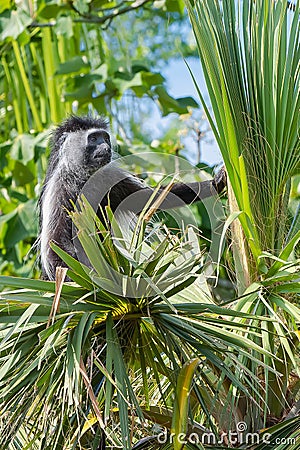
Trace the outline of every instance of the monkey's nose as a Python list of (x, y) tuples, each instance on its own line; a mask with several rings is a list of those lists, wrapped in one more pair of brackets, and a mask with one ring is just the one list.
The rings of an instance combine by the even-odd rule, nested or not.
[(98, 145), (93, 153), (93, 158), (96, 159), (101, 159), (104, 157), (110, 156), (111, 154), (111, 150), (110, 146), (106, 143), (101, 143), (103, 144)]

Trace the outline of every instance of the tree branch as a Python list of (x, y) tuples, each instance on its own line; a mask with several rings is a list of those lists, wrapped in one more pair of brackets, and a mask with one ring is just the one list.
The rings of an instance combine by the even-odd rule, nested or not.
[(91, 15), (85, 15), (87, 16), (82, 15), (79, 19), (74, 19), (74, 22), (89, 22), (94, 23), (103, 24), (107, 21), (111, 20), (116, 17), (137, 9), (143, 6), (153, 0), (137, 0), (129, 6), (125, 6), (122, 8), (116, 7), (113, 11), (113, 12), (104, 16), (100, 17)]
[[(79, 23), (93, 23), (103, 25), (107, 22), (110, 23), (115, 17), (123, 15), (128, 12), (133, 11), (142, 7), (153, 0), (137, 0), (130, 5), (126, 6), (120, 8), (120, 4), (111, 10), (112, 12), (108, 14), (104, 15), (100, 17), (95, 15), (89, 14), (82, 14), (75, 8), (73, 4), (70, 5), (72, 9), (79, 17), (73, 19), (74, 22)], [(53, 21), (45, 23), (41, 23), (34, 21), (29, 25), (29, 28), (34, 28), (38, 27), (40, 28), (47, 27), (51, 27), (55, 26), (57, 22)], [(122, 4), (126, 2), (122, 2)]]
[[(116, 7), (111, 9), (112, 12), (101, 17), (89, 14), (81, 14), (72, 3), (71, 8), (81, 17), (77, 18), (74, 18), (73, 22), (80, 23), (95, 23), (103, 26), (106, 22), (110, 23), (115, 17), (120, 16), (129, 12), (137, 9), (144, 6), (153, 0), (137, 0), (129, 6), (125, 6), (120, 9), (120, 5), (124, 4), (126, 2), (122, 2)], [(35, 28), (54, 27), (57, 22), (55, 21), (44, 23), (34, 21), (27, 27), (31, 28)], [(296, 4), (291, 0), (287, 0), (287, 8), (294, 11), (296, 10)]]

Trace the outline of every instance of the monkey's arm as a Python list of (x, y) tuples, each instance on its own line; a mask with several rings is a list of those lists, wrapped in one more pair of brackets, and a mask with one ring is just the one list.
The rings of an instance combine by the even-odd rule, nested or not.
[[(121, 182), (116, 184), (112, 187), (108, 196), (110, 200), (109, 202), (113, 211), (119, 210), (124, 212), (129, 211), (139, 214), (143, 209), (152, 196), (152, 206), (164, 193), (165, 187), (161, 187), (153, 199), (153, 189), (142, 184), (139, 180), (132, 176), (124, 178)], [(174, 184), (163, 200), (158, 204), (158, 209), (165, 210), (182, 206), (185, 204), (190, 204), (221, 193), (226, 185), (226, 173), (223, 168), (214, 179), (201, 182), (187, 183), (189, 184), (179, 183)], [(107, 198), (106, 201), (101, 203), (103, 207), (107, 204)]]
[[(186, 184), (182, 183), (176, 183), (169, 191), (185, 203), (190, 204), (194, 202), (201, 201), (204, 199), (220, 193), (222, 192), (226, 185), (226, 174), (224, 166), (218, 173), (213, 180), (208, 180), (201, 182), (195, 182)], [(172, 202), (176, 201), (175, 197), (171, 200), (170, 196), (167, 196), (167, 201), (168, 200)], [(164, 190), (162, 188), (160, 191)], [(164, 203), (161, 204), (164, 205)]]

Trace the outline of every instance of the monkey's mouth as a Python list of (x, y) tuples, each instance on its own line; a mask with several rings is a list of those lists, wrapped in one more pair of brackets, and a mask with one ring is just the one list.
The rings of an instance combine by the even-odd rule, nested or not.
[(111, 149), (109, 145), (105, 144), (101, 144), (97, 146), (95, 146), (92, 150), (92, 160), (93, 160), (98, 163), (106, 163), (110, 161), (111, 159)]

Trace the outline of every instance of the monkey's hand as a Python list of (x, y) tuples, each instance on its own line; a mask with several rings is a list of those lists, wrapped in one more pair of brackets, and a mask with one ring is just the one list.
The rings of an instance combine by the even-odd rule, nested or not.
[(226, 171), (224, 166), (223, 166), (218, 173), (217, 173), (212, 182), (213, 187), (214, 187), (218, 194), (222, 192), (227, 185), (227, 176)]

